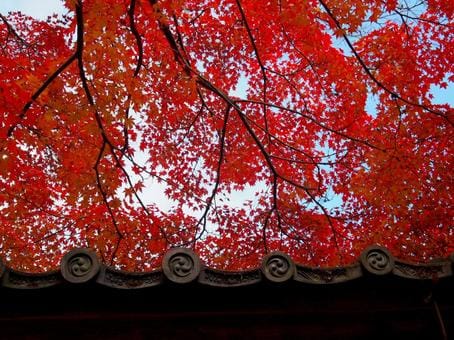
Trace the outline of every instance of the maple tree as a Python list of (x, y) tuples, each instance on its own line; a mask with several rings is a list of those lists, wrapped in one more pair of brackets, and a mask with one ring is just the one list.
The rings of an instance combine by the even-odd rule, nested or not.
[[(453, 79), (454, 51), (454, 7), (452, 1), (340, 0), (177, 0), (65, 0), (67, 15), (55, 15), (42, 22), (17, 12), (0, 15), (0, 254), (12, 267), (35, 272), (56, 266), (63, 253), (75, 246), (92, 247), (106, 263), (130, 270), (145, 270), (159, 266), (162, 255), (171, 246), (193, 247), (208, 265), (229, 269), (256, 267), (265, 253), (279, 249), (290, 254), (296, 261), (310, 265), (327, 266), (351, 263), (368, 244), (377, 243), (388, 247), (394, 255), (407, 260), (428, 261), (454, 252), (452, 197), (453, 131), (452, 106), (433, 103), (432, 86), (446, 87)], [(175, 203), (168, 211), (144, 199), (145, 195), (163, 195), (146, 181), (151, 178), (166, 185), (165, 195)], [(228, 198), (253, 188), (256, 197), (239, 206), (229, 205)]]

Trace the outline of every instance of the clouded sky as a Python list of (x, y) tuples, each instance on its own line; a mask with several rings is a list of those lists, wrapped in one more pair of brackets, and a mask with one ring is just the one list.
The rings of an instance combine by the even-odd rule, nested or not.
[(60, 0), (0, 0), (0, 13), (6, 14), (10, 11), (20, 11), (28, 15), (38, 18), (44, 19), (48, 16), (56, 12), (63, 13), (65, 10), (63, 6), (63, 2)]

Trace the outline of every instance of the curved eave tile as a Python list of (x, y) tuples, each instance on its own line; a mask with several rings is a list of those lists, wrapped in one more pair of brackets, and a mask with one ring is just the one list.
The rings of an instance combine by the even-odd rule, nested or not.
[(18, 289), (32, 289), (45, 288), (53, 286), (60, 284), (64, 281), (60, 271), (56, 270), (43, 273), (29, 273), (25, 272), (17, 271), (7, 268), (5, 271), (1, 281), (3, 287)]
[(393, 270), (393, 274), (404, 278), (413, 279), (424, 280), (439, 279), (451, 276), (453, 275), (452, 267), (452, 263), (447, 260), (433, 263), (423, 264), (414, 263), (396, 260), (395, 265)]
[(159, 270), (147, 272), (130, 272), (119, 270), (103, 265), (100, 272), (98, 278), (97, 276), (96, 282), (102, 285), (114, 288), (123, 289), (138, 289), (150, 287), (159, 285), (163, 282), (164, 278), (163, 272)]
[(296, 265), (296, 269), (295, 280), (299, 282), (307, 283), (312, 284), (332, 284), (350, 281), (358, 278), (363, 276), (361, 265), (359, 263), (352, 265), (343, 267), (323, 268), (316, 268), (299, 265)]
[(5, 267), (0, 260), (0, 280), (1, 286), (16, 289), (33, 289), (50, 287), (63, 283), (78, 284), (92, 282), (105, 286), (120, 289), (140, 289), (160, 285), (166, 282), (171, 282), (175, 284), (184, 284), (195, 282), (203, 285), (219, 287), (233, 287), (253, 285), (262, 281), (266, 281), (278, 284), (290, 281), (295, 281), (305, 284), (325, 285), (345, 282), (357, 279), (364, 276), (394, 276), (414, 280), (429, 280), (453, 277), (454, 256), (432, 263), (423, 264), (406, 262), (394, 258), (387, 249), (379, 246), (370, 246), (363, 251), (358, 262), (348, 266), (328, 268), (319, 268), (295, 264), (287, 254), (280, 252), (273, 252), (264, 257), (260, 268), (242, 271), (227, 271), (210, 268), (203, 265), (197, 255), (191, 249), (181, 248), (175, 248), (168, 251), (164, 256), (161, 269), (148, 272), (130, 272), (116, 269), (101, 263), (94, 252), (89, 249), (75, 249), (67, 253), (62, 260), (60, 269), (43, 273), (30, 273), (18, 271)]
[(207, 268), (204, 268), (200, 274), (198, 281), (199, 282), (206, 285), (221, 287), (228, 287), (245, 286), (255, 284), (262, 280), (262, 276), (261, 271), (257, 269), (246, 271), (225, 271)]

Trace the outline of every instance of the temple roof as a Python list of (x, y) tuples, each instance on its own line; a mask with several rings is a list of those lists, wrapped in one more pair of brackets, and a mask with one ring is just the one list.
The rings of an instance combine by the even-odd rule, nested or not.
[(16, 271), (6, 267), (1, 267), (0, 312), (0, 339), (126, 339), (261, 339), (365, 339), (401, 338), (422, 339), (449, 339), (448, 334), (454, 334), (453, 257), (427, 264), (410, 263), (396, 259), (384, 248), (373, 246), (366, 249), (354, 265), (332, 268), (315, 268), (296, 263), (286, 254), (278, 252), (268, 254), (263, 260), (260, 268), (236, 272), (219, 270), (204, 266), (192, 250), (183, 248), (170, 249), (164, 256), (161, 269), (149, 272), (128, 272), (115, 269), (100, 262), (95, 253), (89, 249), (73, 249), (62, 258), (60, 270), (37, 274)]
[(291, 281), (303, 284), (327, 285), (356, 280), (365, 276), (370, 277), (393, 276), (411, 280), (438, 280), (453, 276), (453, 268), (454, 256), (431, 263), (411, 263), (394, 258), (387, 249), (379, 246), (369, 246), (361, 255), (357, 262), (347, 266), (327, 268), (312, 267), (296, 263), (285, 253), (275, 252), (269, 254), (263, 258), (261, 267), (249, 270), (239, 271), (230, 271), (220, 270), (204, 266), (197, 255), (191, 249), (183, 248), (172, 248), (165, 255), (160, 269), (147, 272), (129, 272), (116, 269), (100, 262), (93, 250), (82, 248), (74, 249), (66, 254), (61, 261), (60, 269), (42, 273), (30, 273), (13, 270), (1, 264), (0, 268), (1, 286), (10, 288), (27, 289), (43, 288), (58, 285), (64, 283), (77, 284), (91, 282), (95, 282), (100, 285), (123, 289), (134, 289), (151, 287), (167, 283), (184, 284), (196, 282), (202, 285), (225, 287), (248, 286), (264, 281), (280, 284)]

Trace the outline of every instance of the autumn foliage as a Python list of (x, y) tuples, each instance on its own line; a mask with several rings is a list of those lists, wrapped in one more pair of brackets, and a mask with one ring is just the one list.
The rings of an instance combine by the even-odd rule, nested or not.
[[(297, 262), (325, 267), (353, 262), (369, 243), (386, 245), (394, 255), (407, 260), (428, 261), (454, 252), (453, 201), (453, 107), (433, 102), (433, 86), (446, 87), (454, 76), (454, 7), (452, 1), (330, 0), (65, 0), (67, 13), (40, 21), (15, 12), (0, 16), (0, 255), (12, 267), (34, 272), (56, 266), (64, 252), (76, 246), (95, 248), (104, 262), (121, 268), (140, 271), (159, 266), (162, 254), (173, 245), (194, 248), (208, 265), (229, 269), (255, 267), (266, 252), (281, 250), (290, 254)], [(253, 197), (239, 205), (229, 204), (229, 199), (253, 191)], [(164, 196), (174, 202), (170, 209), (162, 209), (157, 202)]]

